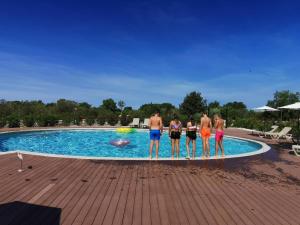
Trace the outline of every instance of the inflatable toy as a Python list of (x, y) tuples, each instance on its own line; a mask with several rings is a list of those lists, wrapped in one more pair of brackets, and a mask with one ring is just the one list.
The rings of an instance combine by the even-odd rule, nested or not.
[(123, 139), (118, 139), (110, 141), (110, 144), (116, 147), (123, 147), (129, 144), (130, 142), (129, 140)]
[(132, 133), (136, 131), (136, 129), (132, 128), (117, 128), (116, 131), (118, 133)]

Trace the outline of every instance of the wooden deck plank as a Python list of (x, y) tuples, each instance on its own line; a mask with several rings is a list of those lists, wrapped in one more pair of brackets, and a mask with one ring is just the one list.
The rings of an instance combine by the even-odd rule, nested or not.
[(226, 224), (241, 224), (239, 219), (231, 209), (232, 208), (228, 207), (228, 202), (224, 201), (223, 196), (217, 191), (213, 188), (213, 185), (210, 185), (210, 181), (212, 181), (211, 177), (208, 178), (207, 176), (201, 176), (201, 178), (200, 179), (204, 182), (202, 182), (207, 190), (209, 191), (215, 200), (215, 207), (220, 209), (222, 216), (226, 222)]
[[(142, 223), (142, 217), (143, 199), (143, 167), (141, 162), (140, 164), (138, 164), (136, 181), (135, 186), (135, 188), (134, 197), (132, 192), (132, 196), (134, 199), (133, 210), (132, 225), (141, 225)], [(132, 223), (125, 223), (126, 221), (130, 222), (130, 220), (124, 220), (124, 223), (122, 224), (130, 224)], [(132, 202), (133, 201), (129, 199), (129, 204), (131, 207)], [(128, 216), (130, 215), (124, 214)]]
[(101, 180), (101, 169), (103, 169), (103, 167), (102, 166), (90, 165), (92, 172), (89, 176), (87, 175), (81, 178), (81, 180), (82, 184), (80, 188), (67, 204), (65, 208), (63, 208), (61, 224), (72, 224), (72, 223), (76, 216), (80, 211), (82, 207), (87, 199), (89, 195), (93, 190), (99, 179), (100, 178)]
[[(281, 202), (278, 192), (276, 195), (272, 194), (270, 190), (268, 190), (262, 189), (257, 186), (253, 186), (250, 184), (244, 187), (247, 189), (249, 193), (259, 201), (263, 201), (265, 206), (269, 211), (270, 209), (270, 214), (276, 219), (278, 223), (285, 224), (289, 224), (287, 223), (288, 219), (293, 221), (293, 218), (295, 214), (293, 211), (293, 213), (288, 209), (285, 207), (280, 210), (276, 207), (278, 204), (282, 204), (282, 200)], [(295, 220), (294, 221), (296, 223), (299, 221)]]
[[(122, 172), (121, 177), (120, 175), (119, 181), (111, 198), (109, 204), (107, 208), (107, 211), (104, 218), (103, 217), (103, 222), (100, 224), (107, 225), (113, 224), (113, 222), (115, 215), (117, 211), (116, 210), (118, 206), (118, 205), (125, 204), (125, 201), (120, 202), (120, 199), (124, 190), (124, 187), (126, 183), (126, 178), (127, 180), (129, 179), (130, 181), (130, 171), (128, 167), (126, 167)], [(118, 211), (122, 214), (123, 214), (123, 209), (122, 211)]]
[(75, 216), (74, 217), (74, 221), (71, 223), (74, 225), (78, 225), (83, 224), (84, 219), (85, 219), (89, 212), (92, 206), (100, 192), (103, 190), (103, 186), (108, 179), (108, 177), (110, 174), (111, 169), (112, 171), (113, 165), (108, 165), (110, 166), (105, 166), (105, 169), (103, 169), (103, 176), (99, 180), (96, 187), (92, 193), (90, 195), (83, 206), (79, 213)]
[(114, 176), (114, 177), (108, 178), (113, 180), (112, 181), (109, 189), (105, 196), (97, 213), (93, 221), (93, 223), (94, 225), (98, 225), (102, 224), (107, 212), (116, 190), (118, 186), (122, 183), (124, 176), (126, 168), (122, 167), (119, 169), (120, 168), (116, 168), (116, 172)]
[[(173, 202), (174, 206), (175, 206), (178, 217), (178, 220), (180, 224), (189, 224), (189, 220), (188, 219), (181, 201), (175, 187), (174, 188), (173, 178), (172, 178), (176, 172), (176, 171), (173, 172), (171, 176), (167, 176), (166, 178), (168, 191), (169, 189), (171, 196), (171, 197), (174, 201)], [(172, 169), (176, 169), (174, 166)]]
[[(191, 185), (192, 185), (189, 180), (185, 179), (186, 177), (191, 175), (190, 172), (191, 171), (184, 171), (186, 172), (176, 173), (176, 174), (179, 182), (183, 190), (182, 195), (184, 195), (190, 205), (190, 207), (196, 219), (198, 224), (209, 224), (206, 217), (205, 218), (205, 213), (202, 208), (197, 205), (197, 201), (195, 200), (193, 191), (191, 191)], [(202, 202), (198, 202), (202, 205), (204, 204)]]
[(146, 162), (143, 166), (142, 175), (140, 178), (142, 179), (142, 224), (145, 225), (151, 225), (151, 212), (150, 199), (149, 180), (147, 168), (147, 164), (150, 162)]
[(180, 170), (176, 168), (174, 168), (175, 170), (176, 176), (171, 176), (171, 177), (177, 196), (179, 199), (182, 205), (182, 207), (186, 215), (190, 225), (195, 225), (201, 223), (201, 219), (200, 219), (195, 211), (192, 207), (192, 206), (191, 202), (187, 201), (190, 200), (186, 197), (190, 194), (188, 193), (186, 193), (186, 186), (181, 184), (182, 174), (183, 172)]
[(161, 177), (160, 181), (159, 186), (162, 191), (165, 203), (166, 203), (166, 207), (168, 215), (167, 216), (169, 220), (169, 224), (172, 225), (179, 225), (180, 223), (179, 217), (175, 205), (174, 196), (172, 195), (170, 190), (168, 186), (167, 180), (167, 176), (171, 176), (173, 172), (174, 171), (171, 171), (169, 167), (162, 167), (160, 164), (160, 169), (162, 177)]
[[(67, 166), (62, 169), (59, 174), (56, 174), (54, 180), (50, 180), (55, 184), (52, 189), (51, 189), (37, 200), (36, 204), (47, 205), (51, 205), (52, 202), (59, 196), (63, 194), (63, 192), (71, 183), (78, 175), (74, 170), (73, 167), (75, 167), (79, 170), (83, 170), (81, 169), (84, 168), (85, 163), (82, 161), (77, 161), (77, 162), (68, 167)], [(32, 222), (28, 225), (36, 225), (47, 222), (53, 222), (48, 214), (52, 212), (45, 211), (41, 211), (43, 212), (36, 212), (35, 216), (34, 213), (31, 218), (32, 218), (33, 222)], [(36, 217), (36, 215), (37, 214), (40, 216)], [(32, 219), (27, 219), (30, 221)]]
[(159, 225), (161, 224), (161, 220), (159, 204), (158, 203), (157, 194), (158, 190), (154, 187), (156, 187), (155, 183), (157, 182), (158, 178), (158, 174), (156, 174), (154, 168), (155, 168), (155, 164), (151, 164), (153, 163), (151, 162), (147, 165), (146, 169), (149, 182), (149, 190), (150, 204), (151, 220), (151, 224), (155, 224)]
[(57, 170), (57, 166), (59, 162), (59, 160), (51, 162), (48, 166), (49, 167), (43, 167), (37, 172), (32, 172), (28, 175), (20, 173), (18, 177), (16, 177), (12, 182), (14, 183), (9, 183), (9, 187), (5, 186), (10, 190), (8, 192), (2, 192), (0, 195), (0, 201), (4, 200), (9, 201), (13, 200), (11, 199), (17, 200), (21, 200), (29, 194), (29, 195), (35, 192), (39, 192), (41, 188), (38, 184), (45, 183), (41, 178), (52, 174)]
[(110, 186), (116, 178), (119, 172), (119, 170), (117, 170), (115, 164), (113, 164), (112, 167), (107, 176), (102, 184), (102, 188), (101, 189), (97, 194), (97, 196), (95, 196), (95, 200), (89, 210), (82, 223), (83, 224), (89, 225), (93, 224), (95, 218), (98, 212), (99, 211), (100, 211), (103, 200), (107, 194), (107, 193), (111, 188), (111, 186)]
[[(225, 205), (224, 207), (229, 207), (233, 210), (231, 214), (232, 216), (237, 217), (237, 223), (240, 224), (254, 225), (255, 224), (251, 219), (251, 217), (248, 212), (243, 210), (244, 208), (245, 207), (235, 202), (233, 197), (227, 191), (223, 189), (223, 183), (222, 181), (218, 181), (215, 179), (207, 179), (207, 182), (215, 188), (217, 193), (222, 193), (224, 200), (228, 206)], [(219, 184), (221, 183), (222, 185)]]
[[(123, 188), (122, 187), (120, 198), (116, 208), (114, 218), (112, 224), (117, 225), (121, 225), (125, 219), (126, 209), (129, 216), (126, 218), (129, 218), (130, 222), (125, 222), (125, 224), (131, 224), (132, 220), (133, 208), (133, 203), (132, 205), (126, 204), (128, 203), (129, 195), (130, 191), (135, 191), (136, 175), (136, 167), (134, 166), (129, 166), (128, 171), (127, 179), (125, 179), (125, 182)], [(132, 198), (132, 204), (134, 198)]]
[(159, 208), (160, 220), (162, 225), (170, 225), (169, 213), (168, 213), (166, 201), (168, 201), (166, 192), (165, 191), (162, 187), (161, 182), (162, 184), (162, 179), (164, 176), (164, 171), (160, 166), (159, 164), (156, 164), (154, 172), (154, 176), (157, 178), (155, 183), (154, 186), (157, 197), (158, 204)]
[(187, 184), (190, 184), (188, 185), (187, 185), (191, 194), (196, 204), (198, 209), (199, 209), (199, 213), (201, 212), (204, 218), (203, 219), (201, 223), (206, 224), (217, 224), (217, 222), (215, 218), (214, 219), (215, 216), (209, 205), (206, 204), (206, 201), (198, 191), (198, 187), (196, 186), (195, 185), (195, 178), (192, 176), (183, 176), (182, 180)]

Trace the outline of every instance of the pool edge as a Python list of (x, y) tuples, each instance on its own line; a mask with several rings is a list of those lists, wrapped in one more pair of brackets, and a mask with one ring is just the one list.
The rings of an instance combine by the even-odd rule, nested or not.
[[(28, 151), (24, 150), (13, 150), (6, 152), (0, 152), (0, 156), (3, 155), (11, 154), (19, 152), (19, 153), (31, 155), (49, 157), (58, 158), (81, 159), (92, 160), (96, 160), (119, 161), (168, 161), (173, 160), (170, 158), (157, 158), (159, 159), (151, 158), (153, 159), (145, 158), (130, 158), (108, 157), (99, 157), (77, 156), (73, 156), (56, 154), (52, 154), (33, 152)], [(257, 144), (262, 145), (260, 149), (256, 151), (234, 155), (225, 155), (225, 157), (217, 156), (212, 156), (208, 158), (197, 157), (194, 159), (190, 159), (193, 161), (210, 160), (223, 159), (238, 158), (257, 155), (264, 153), (270, 150), (271, 148), (270, 146), (263, 142), (255, 140), (244, 138), (227, 135), (224, 136), (226, 137), (241, 140), (257, 143)], [(49, 129), (45, 128), (46, 129), (32, 129), (16, 131), (8, 131), (0, 132), (0, 134), (11, 133), (15, 133), (40, 131), (75, 130), (114, 130), (117, 128), (54, 128)], [(189, 159), (184, 158), (174, 159), (180, 161), (189, 161)], [(139, 131), (144, 129), (136, 129)]]

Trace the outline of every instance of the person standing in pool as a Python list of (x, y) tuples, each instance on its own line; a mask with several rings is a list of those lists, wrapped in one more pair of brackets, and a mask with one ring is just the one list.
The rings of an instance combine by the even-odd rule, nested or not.
[(209, 118), (205, 112), (204, 112), (202, 117), (200, 121), (200, 125), (199, 134), (200, 135), (202, 139), (203, 151), (202, 157), (209, 157), (210, 155), (210, 150), (209, 139), (211, 135), (211, 131), (212, 127), (211, 119)]
[(196, 135), (197, 130), (197, 126), (193, 118), (191, 116), (187, 124), (186, 133), (186, 141), (187, 159), (190, 159), (190, 149), (189, 145), (191, 141), (192, 143), (192, 150), (193, 150), (192, 154), (192, 158), (195, 159), (196, 146), (196, 142), (197, 134)]
[(215, 153), (216, 157), (218, 156), (218, 152), (219, 148), (221, 149), (222, 153), (222, 157), (224, 157), (225, 156), (223, 144), (224, 130), (224, 121), (219, 115), (215, 115), (214, 117), (215, 135)]
[(152, 159), (153, 144), (154, 145), (155, 143), (156, 151), (156, 159), (158, 159), (159, 146), (160, 142), (160, 137), (163, 132), (163, 124), (162, 119), (160, 116), (160, 114), (158, 110), (149, 120), (150, 138), (150, 147), (149, 154), (150, 159)]
[(182, 125), (177, 116), (176, 117), (175, 115), (174, 120), (171, 121), (169, 127), (169, 137), (171, 138), (172, 152), (172, 161), (174, 158), (174, 153), (176, 150), (176, 155), (177, 159), (179, 158), (180, 148), (180, 140), (182, 129)]

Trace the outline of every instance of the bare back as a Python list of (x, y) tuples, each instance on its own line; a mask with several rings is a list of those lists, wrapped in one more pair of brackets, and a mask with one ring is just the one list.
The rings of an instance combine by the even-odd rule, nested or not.
[(211, 119), (209, 117), (205, 116), (204, 115), (201, 119), (201, 124), (200, 126), (201, 130), (203, 128), (211, 128)]
[(162, 127), (162, 120), (160, 116), (154, 115), (156, 116), (152, 116), (149, 121), (149, 125), (150, 129), (155, 130), (160, 130)]
[(222, 130), (223, 132), (224, 128), (224, 120), (219, 118), (219, 120), (218, 118), (215, 126), (216, 131), (217, 130)]

